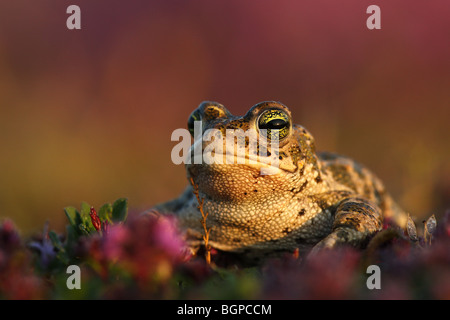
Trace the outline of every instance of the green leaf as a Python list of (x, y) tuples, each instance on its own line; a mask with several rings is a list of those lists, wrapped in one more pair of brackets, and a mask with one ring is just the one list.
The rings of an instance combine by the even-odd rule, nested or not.
[(49, 237), (51, 241), (53, 246), (55, 247), (60, 251), (64, 251), (64, 249), (60, 240), (56, 233), (54, 231), (50, 231), (48, 234)]
[(74, 255), (73, 254), (75, 244), (76, 245), (79, 233), (78, 229), (76, 226), (68, 225), (66, 227), (66, 233), (67, 235), (65, 243), (65, 250), (68, 254), (70, 256)]
[[(74, 226), (75, 226), (82, 222), (81, 221), (79, 214), (76, 208), (72, 207), (65, 207), (64, 210), (65, 214), (68, 219), (70, 224)], [(77, 219), (80, 219), (78, 222)]]
[(89, 231), (84, 224), (79, 224), (78, 229), (80, 230), (81, 234), (85, 235), (89, 235), (90, 233)]
[(121, 198), (117, 200), (113, 203), (112, 210), (112, 220), (115, 222), (121, 222), (125, 221), (128, 213), (128, 208), (127, 199), (125, 198)]
[(64, 247), (63, 246), (58, 236), (54, 231), (50, 231), (48, 234), (53, 246), (58, 249), (56, 256), (56, 258), (60, 261), (65, 265), (69, 263), (69, 258)]
[(106, 203), (99, 209), (98, 214), (99, 218), (102, 222), (107, 221), (110, 223), (112, 222), (112, 214), (113, 208), (111, 204), (110, 203)]
[(81, 205), (81, 210), (80, 212), (82, 217), (84, 218), (85, 216), (89, 216), (90, 212), (90, 210), (91, 206), (87, 203), (86, 202), (82, 202)]
[(84, 234), (83, 230), (81, 230), (80, 225), (84, 224), (83, 223), (83, 220), (80, 214), (75, 207), (67, 207), (63, 209), (70, 223), (73, 227), (76, 232), (80, 235)]
[(95, 228), (93, 227), (90, 215), (90, 211), (91, 207), (88, 203), (84, 202), (82, 202), (81, 205), (81, 215), (82, 223), (85, 227), (85, 228), (88, 233), (92, 233), (96, 232)]

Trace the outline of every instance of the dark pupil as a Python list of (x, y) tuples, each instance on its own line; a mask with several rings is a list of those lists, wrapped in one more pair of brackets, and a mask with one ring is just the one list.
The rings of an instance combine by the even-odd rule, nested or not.
[(267, 129), (278, 130), (284, 128), (287, 124), (287, 122), (281, 119), (275, 119), (263, 124), (260, 125), (260, 129)]

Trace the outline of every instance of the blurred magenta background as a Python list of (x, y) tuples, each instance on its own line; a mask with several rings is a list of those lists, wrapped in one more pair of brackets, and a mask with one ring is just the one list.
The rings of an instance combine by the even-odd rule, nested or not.
[[(279, 100), (291, 108), (295, 122), (302, 124), (314, 134), (318, 150), (335, 151), (352, 157), (366, 165), (380, 176), (399, 203), (412, 214), (419, 217), (435, 213), (439, 215), (450, 206), (450, 4), (449, 0), (418, 1), (350, 0), (282, 1), (254, 0), (104, 1), (13, 0), (0, 2), (0, 217), (11, 217), (25, 234), (41, 230), (45, 220), (49, 220), (51, 228), (62, 230), (66, 220), (62, 210), (66, 206), (78, 206), (82, 200), (98, 207), (119, 197), (128, 197), (131, 207), (140, 210), (178, 195), (186, 184), (184, 168), (171, 163), (170, 152), (175, 143), (170, 140), (171, 131), (185, 126), (190, 113), (203, 99), (222, 102), (232, 113), (243, 114), (253, 105), (264, 100)], [(82, 30), (66, 29), (66, 8), (72, 4), (80, 5)], [(366, 29), (366, 8), (372, 4), (380, 5), (382, 30)]]

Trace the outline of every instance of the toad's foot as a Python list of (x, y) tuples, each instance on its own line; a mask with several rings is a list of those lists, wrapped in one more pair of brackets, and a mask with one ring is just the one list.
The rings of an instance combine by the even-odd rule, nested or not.
[(346, 199), (341, 202), (336, 211), (335, 219), (333, 224), (332, 233), (315, 245), (311, 251), (310, 256), (316, 254), (325, 249), (332, 249), (338, 246), (347, 244), (359, 248), (364, 247), (371, 236), (382, 229), (382, 217), (380, 209), (370, 201), (356, 197), (352, 197)]

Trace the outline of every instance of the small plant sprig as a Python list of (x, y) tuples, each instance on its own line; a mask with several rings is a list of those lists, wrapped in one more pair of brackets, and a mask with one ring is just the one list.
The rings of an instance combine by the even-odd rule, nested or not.
[(109, 203), (104, 204), (97, 212), (94, 208), (85, 202), (82, 202), (80, 211), (73, 207), (67, 207), (63, 209), (69, 221), (71, 227), (77, 236), (98, 233), (104, 234), (107, 233), (110, 225), (120, 223), (125, 221), (128, 213), (128, 206), (126, 198), (119, 198), (112, 205)]
[[(423, 241), (425, 245), (431, 245), (432, 240), (434, 234), (436, 230), (437, 223), (436, 219), (434, 215), (433, 215), (427, 219), (423, 221), (424, 226), (423, 237)], [(416, 226), (412, 218), (408, 214), (406, 230), (409, 237), (411, 241), (415, 243), (419, 243), (420, 245), (420, 238), (418, 235)]]
[(198, 204), (198, 208), (201, 214), (202, 218), (200, 221), (203, 228), (203, 238), (205, 245), (205, 259), (208, 265), (210, 265), (211, 261), (211, 247), (209, 244), (209, 239), (210, 233), (212, 228), (207, 229), (206, 221), (208, 216), (208, 212), (205, 212), (203, 208), (204, 200), (205, 199), (200, 199), (199, 193), (198, 186), (194, 181), (195, 180), (191, 177), (190, 176), (190, 181), (193, 188), (193, 192), (196, 197)]
[(42, 234), (42, 239), (33, 240), (28, 243), (28, 247), (37, 253), (37, 266), (44, 272), (59, 272), (68, 265), (79, 263), (79, 258), (76, 251), (82, 237), (86, 238), (97, 235), (104, 236), (108, 234), (111, 225), (124, 223), (128, 214), (128, 204), (126, 198), (121, 198), (116, 200), (113, 204), (106, 203), (97, 211), (86, 202), (82, 202), (79, 210), (74, 207), (65, 207), (64, 211), (69, 223), (66, 228), (66, 235), (59, 235), (54, 231), (48, 229), (47, 223)]

